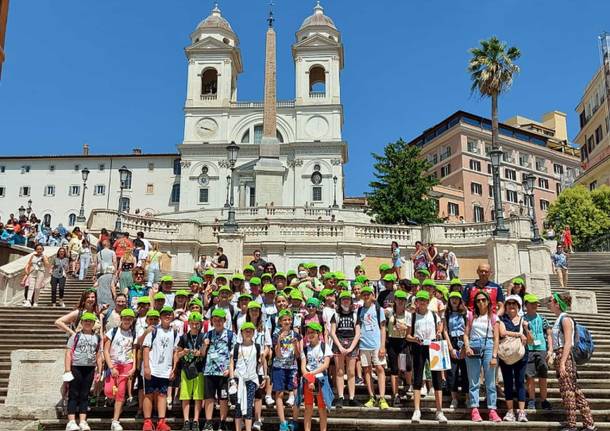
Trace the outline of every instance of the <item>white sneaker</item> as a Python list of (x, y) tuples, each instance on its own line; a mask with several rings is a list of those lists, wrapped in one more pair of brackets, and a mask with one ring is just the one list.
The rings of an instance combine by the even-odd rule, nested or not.
[(257, 431), (261, 431), (263, 423), (262, 422), (257, 420), (257, 421), (254, 422), (252, 426), (253, 430)]
[(515, 422), (516, 419), (514, 414), (513, 411), (508, 411), (505, 415), (503, 420), (506, 422)]
[(412, 423), (419, 423), (421, 419), (421, 411), (419, 410), (414, 410), (411, 420)]
[(425, 384), (423, 384), (421, 390), (421, 398), (425, 398), (428, 394), (428, 390)]
[(33, 307), (38, 307), (38, 303), (34, 302), (36, 303), (33, 303)]
[(66, 306), (64, 302), (65, 301), (61, 301), (60, 303), (60, 307), (65, 308)]
[(117, 421), (113, 420), (111, 426), (110, 430), (113, 431), (123, 431), (123, 427), (121, 425), (119, 421)]
[(28, 308), (32, 306), (31, 302), (29, 300), (25, 300), (27, 301), (24, 301), (23, 307), (24, 307)]
[(79, 427), (80, 431), (91, 431), (91, 429), (88, 424), (86, 420), (82, 420), (81, 422), (80, 420)]
[(435, 417), (436, 420), (440, 423), (444, 424), (448, 422), (447, 418), (446, 417), (442, 411), (437, 411)]
[(271, 395), (266, 395), (265, 398), (265, 402), (267, 406), (272, 406), (276, 403), (275, 402)]
[(449, 409), (452, 410), (454, 410), (458, 408), (458, 399), (452, 399)]
[(294, 394), (295, 393), (291, 392), (286, 403), (287, 406), (291, 407), (294, 405), (295, 399)]
[(80, 431), (80, 428), (73, 419), (72, 421), (69, 421), (66, 426), (66, 431)]

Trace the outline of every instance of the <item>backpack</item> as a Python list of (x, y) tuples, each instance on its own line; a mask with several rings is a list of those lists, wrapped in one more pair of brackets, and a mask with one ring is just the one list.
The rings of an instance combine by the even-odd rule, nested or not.
[[(410, 314), (412, 314), (411, 323), (411, 336), (414, 337), (415, 328), (416, 320), (416, 316), (417, 312), (414, 312)], [(439, 319), (436, 312), (431, 312), (433, 316), (435, 328), (435, 334), (436, 332), (436, 328), (438, 325)]]
[[(238, 360), (239, 353), (239, 349), (242, 344), (237, 344), (234, 346), (233, 357), (234, 364), (236, 364)], [(257, 363), (260, 361), (261, 351), (261, 347), (258, 343), (253, 343), (255, 346), (256, 351)]]
[[(80, 331), (76, 333), (71, 351), (71, 355), (73, 359), (73, 357), (80, 338), (81, 333)], [(102, 340), (100, 335), (98, 334), (92, 334), (95, 335), (98, 341), (97, 343), (96, 352), (97, 353), (100, 349), (101, 344)]]
[[(374, 303), (376, 310), (377, 322), (380, 329), (381, 327), (381, 306), (376, 302)], [(365, 313), (364, 312), (364, 307), (361, 307), (358, 311), (358, 317), (360, 321), (362, 321), (364, 317)]]
[[(229, 330), (227, 330), (227, 347), (229, 352), (231, 351), (231, 347), (233, 343), (233, 338), (234, 334), (233, 331)], [(205, 338), (210, 338), (212, 333), (215, 330), (213, 329), (211, 330), (210, 330), (205, 334)], [(207, 353), (206, 351), (206, 355), (207, 357)]]
[[(118, 331), (119, 327), (116, 327), (112, 329), (112, 331), (110, 340), (110, 344), (112, 347), (112, 344), (115, 338)], [(130, 332), (132, 336), (132, 345), (134, 345), (135, 344), (136, 334), (134, 329), (132, 328), (131, 327)]]
[[(589, 362), (595, 350), (595, 346), (594, 341), (590, 332), (586, 327), (578, 323), (570, 316), (574, 324), (574, 342), (572, 348), (572, 357), (577, 365), (582, 365)], [(560, 329), (563, 333), (562, 317), (560, 321)]]
[[(155, 327), (152, 332), (151, 337), (151, 350), (154, 343), (154, 341), (157, 335), (157, 331), (158, 329), (159, 328)], [(173, 339), (173, 344), (171, 345), (175, 344), (175, 341), (178, 335), (178, 332), (175, 328), (173, 331), (174, 336)]]

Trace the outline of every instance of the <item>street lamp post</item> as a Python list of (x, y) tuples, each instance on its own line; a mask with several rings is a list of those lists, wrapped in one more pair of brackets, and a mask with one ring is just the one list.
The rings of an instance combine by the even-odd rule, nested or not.
[(229, 207), (228, 218), (224, 225), (224, 232), (230, 233), (234, 233), (238, 231), (238, 226), (236, 220), (234, 202), (234, 189), (233, 185), (234, 173), (235, 166), (240, 148), (233, 140), (226, 148), (227, 152), (227, 156), (231, 170), (230, 181), (229, 180), (230, 192)]
[(226, 179), (227, 183), (226, 194), (226, 201), (224, 207), (226, 208), (230, 208), (229, 202), (230, 196), (229, 198), (230, 193), (231, 183), (231, 175), (227, 175)]
[(120, 193), (118, 210), (117, 217), (115, 224), (115, 231), (121, 232), (122, 228), (122, 221), (121, 217), (122, 213), (123, 191), (125, 189), (127, 180), (131, 172), (127, 168), (124, 164), (119, 170), (120, 182)]
[(333, 208), (337, 208), (338, 207), (337, 202), (337, 185), (338, 179), (336, 175), (334, 176), (333, 177), (334, 189)]
[(505, 226), (502, 205), (500, 175), (499, 170), (503, 153), (501, 149), (495, 148), (490, 151), (490, 155), (492, 167), (492, 179), (494, 199), (495, 223), (494, 236), (503, 237), (508, 237), (509, 231)]
[(533, 233), (532, 242), (536, 244), (542, 243), (542, 239), (540, 236), (539, 230), (536, 219), (535, 206), (534, 190), (535, 182), (536, 177), (531, 173), (526, 176), (522, 184), (524, 190), (524, 194), (528, 197), (529, 203), (528, 207), (532, 210), (528, 212), (528, 216), (529, 215)]
[(81, 204), (80, 208), (79, 215), (77, 218), (77, 222), (82, 223), (86, 222), (85, 212), (84, 210), (85, 192), (87, 188), (86, 184), (90, 171), (86, 167), (81, 170), (81, 171), (83, 183), (83, 187), (81, 200)]

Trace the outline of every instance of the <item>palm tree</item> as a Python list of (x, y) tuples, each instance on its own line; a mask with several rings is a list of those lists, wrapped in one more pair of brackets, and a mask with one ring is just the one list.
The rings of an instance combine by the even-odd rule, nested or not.
[[(493, 35), (490, 39), (480, 41), (480, 46), (468, 50), (472, 56), (467, 67), (472, 79), (471, 92), (478, 93), (482, 97), (491, 97), (492, 125), (492, 153), (501, 154), (498, 138), (498, 99), (499, 95), (509, 89), (513, 80), (513, 76), (520, 71), (519, 66), (514, 63), (521, 55), (520, 50), (515, 47), (506, 48), (508, 46)], [(494, 203), (496, 223), (496, 235), (507, 235), (509, 230), (504, 227), (499, 169), (496, 163), (493, 169)]]

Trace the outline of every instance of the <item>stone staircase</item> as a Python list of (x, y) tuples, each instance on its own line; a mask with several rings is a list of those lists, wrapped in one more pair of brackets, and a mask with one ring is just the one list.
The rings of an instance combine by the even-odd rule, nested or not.
[[(571, 256), (569, 289), (596, 290), (599, 315), (574, 315), (591, 330), (598, 348), (591, 362), (579, 368), (580, 383), (591, 404), (599, 430), (610, 430), (610, 340), (605, 336), (610, 326), (606, 318), (610, 310), (610, 273), (607, 269), (610, 263), (610, 253), (579, 253)], [(69, 309), (54, 309), (50, 307), (50, 293), (44, 290), (38, 309), (28, 309), (17, 307), (0, 308), (0, 403), (5, 400), (10, 368), (10, 351), (19, 348), (61, 348), (67, 338), (53, 327), (54, 320)], [(329, 430), (397, 430), (407, 427), (411, 429), (437, 429), (441, 428), (432, 420), (434, 408), (433, 397), (429, 396), (422, 401), (422, 423), (411, 426), (412, 402), (408, 402), (405, 407), (385, 410), (346, 407), (340, 410), (332, 410), (329, 421)], [(549, 381), (549, 400), (553, 405), (553, 411), (529, 412), (528, 429), (547, 430), (558, 429), (563, 413), (557, 381), (552, 372)], [(489, 422), (474, 424), (469, 421), (469, 409), (459, 408), (454, 411), (444, 411), (450, 422), (448, 427), (461, 430), (484, 429), (490, 426)], [(91, 412), (89, 423), (95, 431), (110, 429), (111, 407), (97, 407)], [(66, 304), (74, 307), (83, 289), (90, 286), (90, 282), (80, 282), (70, 279), (66, 287)], [(125, 429), (141, 429), (141, 421), (134, 420), (135, 410), (127, 410), (121, 422)], [(277, 417), (274, 410), (265, 408), (263, 412), (266, 430), (277, 429)], [(42, 421), (41, 425), (46, 430), (62, 430), (65, 426), (64, 418)], [(181, 411), (176, 407), (168, 416), (173, 429), (181, 429)], [(520, 424), (502, 423), (493, 425), (494, 429), (506, 429), (525, 428)], [(357, 387), (358, 398), (364, 402), (366, 395), (364, 387)], [(178, 287), (183, 287), (186, 283), (184, 278), (176, 283)], [(552, 280), (553, 288), (557, 289), (557, 281), (553, 275)], [(500, 411), (504, 408), (504, 402), (499, 400)], [(481, 412), (485, 418), (487, 414), (484, 408)], [(385, 392), (390, 392), (388, 383)], [(445, 407), (450, 403), (446, 398)]]

